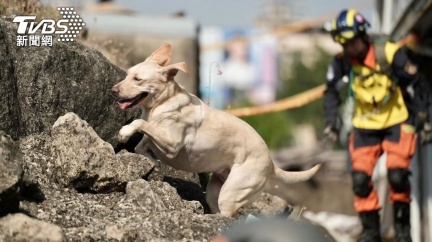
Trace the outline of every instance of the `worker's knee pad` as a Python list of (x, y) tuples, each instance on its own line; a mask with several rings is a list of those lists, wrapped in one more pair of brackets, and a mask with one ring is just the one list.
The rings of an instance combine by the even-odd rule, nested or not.
[(389, 169), (387, 173), (388, 180), (394, 192), (401, 193), (409, 191), (410, 187), (409, 176), (410, 172), (406, 169)]
[(354, 171), (352, 172), (353, 190), (355, 195), (361, 197), (368, 197), (371, 192), (373, 188), (371, 182), (371, 177), (366, 174), (365, 172), (359, 171)]

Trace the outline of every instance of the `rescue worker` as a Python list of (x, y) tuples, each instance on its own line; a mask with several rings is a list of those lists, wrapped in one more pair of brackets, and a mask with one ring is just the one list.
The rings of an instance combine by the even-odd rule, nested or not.
[[(397, 242), (410, 242), (410, 190), (409, 174), (410, 160), (415, 152), (416, 144), (416, 130), (414, 126), (415, 117), (420, 117), (424, 124), (428, 127), (427, 112), (429, 103), (428, 98), (418, 94), (410, 96), (408, 90), (410, 86), (416, 91), (420, 89), (427, 89), (429, 85), (424, 78), (418, 72), (418, 68), (408, 57), (406, 49), (388, 41), (378, 44), (365, 32), (370, 23), (356, 10), (343, 10), (332, 23), (330, 34), (336, 42), (342, 45), (344, 52), (335, 56), (327, 71), (327, 88), (325, 92), (324, 101), (326, 128), (323, 132), (337, 142), (336, 120), (340, 103), (339, 94), (339, 84), (341, 79), (348, 83), (349, 91), (354, 100), (354, 111), (352, 119), (353, 130), (351, 134), (349, 148), (352, 164), (352, 175), (355, 209), (358, 213), (363, 227), (359, 242), (370, 242), (381, 241), (380, 234), (380, 220), (379, 211), (381, 207), (378, 199), (377, 192), (373, 186), (371, 176), (378, 159), (383, 153), (387, 153), (386, 165), (390, 190), (390, 200), (393, 205), (394, 223)], [(416, 106), (415, 110), (407, 107)]]

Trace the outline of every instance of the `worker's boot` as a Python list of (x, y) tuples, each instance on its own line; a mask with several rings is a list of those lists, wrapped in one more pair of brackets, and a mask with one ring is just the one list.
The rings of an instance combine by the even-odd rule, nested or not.
[(363, 228), (363, 230), (357, 242), (381, 242), (380, 231), (380, 218), (378, 210), (376, 211), (360, 212), (359, 215)]
[(412, 242), (410, 230), (411, 230), (410, 221), (410, 205), (409, 203), (399, 202), (394, 202), (393, 206), (395, 235), (396, 242)]

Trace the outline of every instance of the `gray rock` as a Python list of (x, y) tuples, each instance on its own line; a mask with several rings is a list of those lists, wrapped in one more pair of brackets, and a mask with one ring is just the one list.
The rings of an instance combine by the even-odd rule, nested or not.
[(6, 134), (0, 131), (0, 216), (13, 212), (17, 211), (19, 207), (19, 198), (21, 193), (23, 181), (23, 164), (22, 155), (19, 150), (19, 146)]
[(244, 215), (249, 214), (261, 215), (270, 217), (283, 215), (288, 216), (293, 208), (284, 200), (276, 196), (271, 195), (266, 193), (262, 193), (255, 202), (245, 207), (240, 209), (239, 213)]
[(140, 180), (132, 181), (127, 183), (126, 192), (126, 197), (133, 202), (139, 206), (153, 211), (158, 212), (167, 211), (167, 210), (163, 202), (159, 197), (159, 196), (154, 193), (147, 181), (142, 179), (138, 179)]
[(169, 166), (163, 164), (159, 164), (161, 165), (156, 166), (154, 170), (147, 178), (148, 181), (168, 181), (170, 178), (175, 179), (180, 179), (184, 181), (194, 182), (192, 183), (200, 184), (200, 181), (197, 173), (188, 172), (179, 170), (177, 170)]
[(59, 242), (66, 241), (65, 235), (60, 227), (46, 222), (40, 221), (36, 219), (31, 218), (23, 214), (12, 214), (0, 219), (0, 241), (12, 241), (31, 242), (35, 241), (54, 242)]
[[(191, 201), (183, 200), (179, 195), (174, 187), (165, 182), (157, 181), (150, 181), (149, 183), (154, 193), (158, 195), (163, 202), (166, 207), (171, 211), (175, 211), (185, 213), (204, 214), (204, 207), (200, 202), (195, 200)], [(201, 193), (203, 191), (198, 191)]]
[(0, 91), (0, 130), (5, 130), (14, 139), (37, 133), (48, 133), (52, 125), (57, 118), (67, 112), (75, 112), (92, 126), (101, 138), (115, 146), (118, 144), (116, 137), (118, 131), (130, 118), (139, 116), (138, 111), (126, 112), (122, 111), (115, 105), (110, 90), (113, 85), (125, 77), (125, 72), (111, 63), (100, 52), (76, 42), (54, 42), (52, 47), (18, 47), (16, 43), (16, 24), (0, 20), (0, 81), (2, 87)]
[[(32, 171), (36, 180), (40, 183), (45, 199), (42, 203), (27, 201), (21, 201), (21, 209), (37, 219), (58, 225), (62, 228), (68, 241), (207, 241), (218, 233), (231, 220), (218, 215), (204, 215), (202, 207), (197, 201), (185, 201), (178, 194), (176, 189), (165, 182), (157, 181), (148, 182), (140, 178), (152, 168), (153, 163), (145, 157), (123, 151), (115, 155), (112, 146), (101, 140), (88, 124), (73, 113), (68, 113), (57, 120), (52, 129), (51, 136), (43, 135), (35, 135), (21, 139), (20, 146), (23, 151), (28, 171)], [(107, 186), (108, 179), (112, 188), (121, 183), (115, 181), (128, 181), (125, 192), (120, 192), (116, 189), (108, 189), (109, 193), (95, 193), (103, 190), (99, 189)], [(80, 193), (84, 187), (88, 187), (90, 193)], [(193, 179), (197, 175), (190, 173), (185, 175)], [(195, 186), (200, 186), (192, 181), (186, 181)], [(160, 174), (165, 177), (172, 175), (168, 173)], [(183, 181), (179, 178), (175, 179), (177, 183)], [(84, 186), (73, 186), (76, 184), (87, 184)], [(89, 175), (80, 177), (76, 174), (84, 174)], [(95, 180), (87, 179), (96, 176)]]
[(144, 156), (128, 153), (124, 151), (116, 155), (112, 146), (101, 139), (87, 122), (82, 120), (75, 113), (68, 113), (59, 118), (54, 124), (51, 132), (52, 140), (52, 153), (55, 158), (53, 166), (53, 170), (54, 180), (59, 184), (66, 187), (72, 187), (79, 190), (89, 190), (96, 192), (125, 191), (126, 182), (135, 180), (144, 176), (154, 165), (149, 159)]
[(175, 188), (176, 193), (180, 195), (181, 199), (189, 201), (198, 201), (202, 205), (198, 208), (194, 208), (200, 210), (204, 207), (205, 211), (209, 213), (209, 209), (206, 203), (204, 194), (203, 192), (204, 190), (201, 185), (200, 178), (198, 174), (179, 170), (177, 170), (169, 166), (163, 164), (156, 167), (146, 178), (149, 182), (156, 181), (162, 181), (168, 183), (171, 187)]
[[(53, 223), (63, 228), (68, 241), (207, 241), (221, 231), (231, 220), (218, 215), (207, 215), (188, 213), (179, 210), (161, 211), (155, 211), (153, 205), (145, 206), (136, 203), (136, 197), (118, 192), (103, 194), (79, 193), (72, 189), (61, 189), (43, 188), (47, 199), (42, 203), (36, 204), (37, 208), (26, 211), (36, 218), (48, 222)], [(184, 206), (179, 203), (178, 207)]]
[(162, 213), (152, 214), (152, 216), (141, 218), (140, 222), (132, 221), (123, 225), (116, 223), (118, 230), (123, 231), (123, 235), (120, 241), (207, 241), (219, 234), (226, 225), (231, 220), (218, 215), (208, 215), (186, 214), (175, 212), (170, 213)]
[(50, 136), (46, 134), (37, 134), (24, 137), (19, 141), (20, 149), (23, 154), (24, 164), (24, 174), (28, 181), (43, 186), (55, 186), (53, 179), (53, 170), (55, 162), (55, 157), (52, 153), (52, 140)]

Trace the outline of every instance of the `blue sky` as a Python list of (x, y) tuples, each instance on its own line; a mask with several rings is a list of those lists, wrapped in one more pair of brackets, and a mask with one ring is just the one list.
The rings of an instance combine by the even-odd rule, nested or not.
[[(262, 14), (263, 5), (277, 1), (275, 0), (219, 0), (217, 1), (211, 0), (140, 0), (115, 0), (117, 4), (136, 10), (144, 14), (168, 14), (183, 10), (188, 17), (195, 19), (203, 26), (243, 27), (251, 26), (255, 18)], [(373, 0), (287, 0), (278, 0), (291, 6), (293, 12), (297, 17), (306, 18), (311, 18), (335, 13), (344, 8), (354, 7), (361, 10), (368, 19), (372, 14)]]

